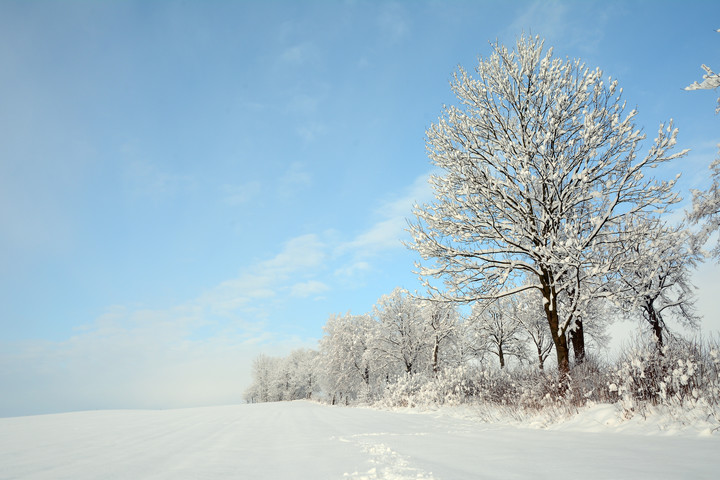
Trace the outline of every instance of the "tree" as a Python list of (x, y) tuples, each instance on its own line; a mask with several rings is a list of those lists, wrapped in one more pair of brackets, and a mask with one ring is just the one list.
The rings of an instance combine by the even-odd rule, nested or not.
[[(554, 343), (559, 369), (562, 373), (570, 371), (566, 333), (585, 314), (589, 304), (587, 284), (617, 268), (623, 259), (604, 254), (607, 245), (618, 242), (618, 234), (627, 220), (646, 211), (663, 210), (678, 200), (671, 181), (660, 182), (645, 176), (647, 171), (686, 152), (670, 153), (676, 142), (677, 131), (662, 125), (646, 156), (638, 158), (640, 143), (646, 138), (634, 125), (635, 110), (626, 114), (616, 80), (603, 81), (600, 69), (588, 70), (581, 62), (552, 58), (552, 49), (543, 54), (543, 42), (536, 38), (521, 37), (512, 51), (496, 42), (491, 57), (478, 63), (476, 79), (460, 67), (451, 84), (461, 106), (445, 107), (443, 116), (427, 132), (427, 146), (431, 162), (444, 172), (429, 179), (437, 197), (434, 203), (415, 207), (416, 222), (409, 225), (414, 240), (410, 245), (426, 263), (418, 262), (418, 271), (431, 293), (458, 302), (493, 300), (531, 289), (541, 292), (545, 317)], [(559, 315), (558, 296), (569, 295), (569, 308)], [(444, 289), (430, 281), (434, 278), (444, 279)]]
[(429, 339), (432, 335), (430, 325), (423, 321), (423, 314), (419, 301), (411, 296), (406, 290), (397, 287), (391, 294), (382, 296), (375, 305), (373, 315), (378, 323), (377, 334), (373, 343), (373, 349), (384, 358), (389, 371), (395, 374), (413, 374), (422, 370), (427, 364), (422, 361), (430, 358), (426, 353), (430, 350)]
[(693, 285), (690, 280), (690, 268), (695, 267), (700, 258), (697, 248), (693, 244), (693, 237), (682, 224), (671, 227), (654, 218), (645, 218), (637, 220), (647, 226), (640, 229), (650, 235), (639, 242), (636, 238), (628, 245), (620, 244), (622, 248), (618, 253), (628, 260), (619, 275), (619, 281), (622, 292), (620, 298), (625, 310), (630, 312), (637, 311), (650, 326), (660, 353), (664, 345), (665, 317), (673, 317), (691, 328), (697, 328), (699, 317), (695, 314)]
[[(689, 220), (694, 223), (703, 223), (701, 235), (704, 244), (713, 232), (720, 231), (720, 157), (710, 165), (712, 183), (706, 191), (697, 190), (693, 191), (693, 210), (688, 216)], [(713, 72), (710, 68), (703, 64), (702, 69), (706, 72), (701, 83), (696, 82), (684, 88), (687, 90), (710, 89), (717, 89), (720, 85), (720, 74)], [(718, 241), (711, 253), (720, 263), (720, 237)], [(716, 113), (720, 113), (720, 97), (719, 97)]]
[(457, 333), (458, 319), (458, 315), (454, 305), (446, 302), (425, 301), (422, 305), (422, 315), (429, 329), (432, 345), (430, 361), (430, 367), (433, 374), (437, 374), (440, 370), (441, 352), (441, 345), (445, 351), (445, 347)]
[(516, 316), (528, 339), (534, 348), (538, 361), (538, 367), (540, 371), (544, 370), (544, 365), (547, 358), (552, 351), (553, 345), (547, 326), (547, 321), (545, 317), (541, 302), (529, 297), (537, 295), (537, 292), (529, 291), (521, 295), (516, 303)]
[(479, 303), (474, 304), (472, 308), (471, 322), (476, 332), (476, 337), (480, 343), (480, 348), (485, 350), (497, 356), (499, 361), (499, 365), (502, 370), (506, 366), (506, 357), (516, 357), (521, 359), (525, 357), (525, 351), (521, 336), (523, 328), (518, 318), (515, 302), (508, 298), (501, 298), (489, 304)]
[(251, 403), (278, 401), (282, 399), (277, 389), (280, 359), (261, 354), (254, 359), (252, 367), (252, 374), (253, 382), (249, 388), (245, 391), (244, 396), (246, 402)]
[(286, 360), (288, 370), (290, 374), (290, 390), (287, 396), (289, 400), (306, 399), (310, 399), (314, 393), (319, 392), (319, 383), (318, 379), (319, 375), (318, 367), (319, 361), (319, 353), (311, 349), (297, 349), (292, 351)]
[(349, 313), (345, 315), (331, 315), (323, 329), (325, 334), (320, 341), (320, 350), (324, 373), (324, 379), (328, 392), (332, 394), (333, 402), (338, 401), (343, 397), (347, 400), (370, 395), (371, 391), (371, 373), (378, 368), (371, 364), (371, 342), (376, 326), (375, 321), (367, 315), (353, 315)]

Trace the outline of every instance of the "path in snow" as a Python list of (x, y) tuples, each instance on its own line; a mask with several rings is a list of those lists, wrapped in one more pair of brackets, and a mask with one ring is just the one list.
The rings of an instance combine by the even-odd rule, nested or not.
[(625, 433), (542, 430), (490, 425), (440, 415), (399, 413), (357, 408), (333, 407), (307, 402), (296, 402), (158, 411), (98, 411), (0, 419), (0, 479), (255, 479), (386, 479), (390, 480), (427, 479), (459, 480), (464, 479), (560, 478), (578, 475), (583, 478), (643, 479), (716, 478), (720, 468), (720, 437), (635, 435)]

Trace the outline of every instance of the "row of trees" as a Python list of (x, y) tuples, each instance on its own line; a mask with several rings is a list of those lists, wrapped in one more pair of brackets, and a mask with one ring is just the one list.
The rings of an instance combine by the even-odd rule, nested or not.
[[(475, 77), (461, 67), (451, 83), (459, 105), (446, 107), (438, 122), (426, 132), (430, 160), (441, 171), (429, 180), (435, 191), (435, 202), (415, 206), (408, 247), (417, 251), (423, 260), (416, 265), (429, 295), (421, 300), (400, 289), (380, 299), (371, 314), (335, 316), (328, 320), (316, 359), (322, 366), (321, 388), (335, 399), (374, 396), (398, 379), (420, 373), (436, 375), (445, 369), (481, 362), (492, 354), (502, 369), (510, 357), (528, 363), (531, 351), (540, 370), (553, 349), (560, 378), (567, 378), (572, 364), (581, 364), (586, 358), (586, 340), (604, 344), (603, 333), (609, 318), (634, 315), (645, 319), (661, 356), (666, 342), (666, 321), (673, 317), (689, 328), (697, 325), (689, 273), (703, 257), (702, 247), (720, 224), (720, 160), (712, 164), (713, 184), (706, 192), (694, 192), (694, 208), (687, 221), (702, 225), (699, 233), (667, 220), (667, 214), (680, 199), (675, 187), (677, 178), (661, 181), (651, 174), (657, 167), (671, 164), (688, 151), (674, 152), (678, 132), (670, 122), (661, 125), (650, 143), (635, 122), (636, 110), (627, 111), (618, 82), (576, 60), (555, 58), (540, 39), (521, 37), (513, 50), (496, 42), (491, 56), (479, 62)], [(718, 75), (703, 65), (707, 76), (687, 89), (718, 87)], [(253, 392), (252, 399), (272, 398)], [(457, 305), (469, 305), (461, 316)], [(648, 142), (650, 146), (643, 155), (640, 148)], [(713, 252), (720, 256), (720, 242)]]
[[(255, 359), (253, 366), (253, 382), (244, 395), (247, 402), (260, 402), (303, 399), (322, 396), (332, 402), (374, 401), (383, 397), (388, 389), (410, 377), (434, 378), (466, 367), (504, 369), (509, 365), (528, 367), (543, 372), (554, 344), (544, 322), (544, 315), (537, 299), (531, 299), (532, 292), (504, 298), (489, 304), (475, 303), (472, 308), (461, 310), (451, 303), (430, 301), (411, 294), (404, 289), (398, 288), (389, 294), (381, 297), (370, 313), (333, 315), (328, 319), (317, 351), (306, 349), (295, 350), (285, 357), (272, 357), (261, 355)], [(596, 348), (607, 344), (605, 330), (612, 315), (604, 315), (610, 305), (605, 302), (596, 302), (597, 310), (585, 320), (585, 333)], [(574, 364), (585, 361), (585, 351), (575, 350)]]

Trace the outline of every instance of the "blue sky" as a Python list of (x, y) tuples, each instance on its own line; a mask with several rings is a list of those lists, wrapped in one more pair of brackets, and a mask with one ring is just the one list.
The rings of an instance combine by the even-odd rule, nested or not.
[[(479, 1), (337, 2), (85, 2), (1, 1), (0, 6), (0, 356), (0, 416), (96, 408), (159, 408), (237, 402), (249, 381), (250, 360), (259, 353), (284, 354), (290, 349), (315, 344), (330, 313), (369, 311), (377, 299), (397, 286), (419, 288), (412, 270), (415, 254), (401, 246), (413, 202), (431, 200), (423, 132), (453, 100), (448, 81), (459, 64), (471, 69), (496, 38), (510, 45), (523, 31), (542, 36), (560, 57), (577, 57), (619, 79), (629, 105), (639, 108), (638, 124), (651, 136), (660, 122), (674, 117), (681, 148), (692, 148), (692, 154), (657, 173), (669, 177), (681, 172), (680, 188), (689, 200), (689, 189), (707, 187), (707, 166), (715, 156), (720, 118), (714, 112), (718, 92), (686, 92), (681, 88), (701, 78), (701, 63), (720, 68), (720, 3), (715, 2), (483, 2)], [(718, 266), (706, 265), (695, 275), (707, 332), (720, 330)]]

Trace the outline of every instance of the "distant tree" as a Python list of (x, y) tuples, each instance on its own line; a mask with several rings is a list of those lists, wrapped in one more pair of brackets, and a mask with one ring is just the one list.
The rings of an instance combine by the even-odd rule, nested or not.
[(253, 382), (247, 389), (244, 394), (245, 401), (249, 403), (255, 403), (277, 401), (282, 400), (282, 397), (278, 390), (278, 375), (280, 359), (261, 354), (254, 359), (252, 367), (252, 376)]
[(428, 331), (431, 337), (430, 368), (434, 375), (439, 372), (442, 358), (450, 353), (450, 342), (458, 335), (458, 315), (454, 305), (446, 302), (441, 302), (425, 301), (421, 306), (421, 311), (424, 321), (429, 328)]
[(310, 399), (313, 395), (319, 391), (319, 353), (311, 349), (297, 349), (292, 351), (286, 360), (288, 370), (290, 375), (289, 382), (290, 387), (289, 396), (291, 400), (304, 399)]
[(471, 322), (476, 333), (475, 337), (478, 342), (478, 347), (494, 355), (498, 358), (500, 369), (505, 368), (508, 357), (524, 358), (526, 354), (522, 337), (523, 327), (519, 320), (515, 302), (509, 298), (502, 298), (492, 302), (482, 303), (477, 303), (472, 307)]
[(334, 403), (343, 398), (347, 400), (370, 395), (371, 391), (371, 375), (377, 371), (378, 366), (372, 364), (371, 343), (377, 323), (368, 315), (353, 315), (349, 313), (345, 315), (331, 315), (323, 329), (325, 333), (320, 342), (320, 352), (322, 359), (323, 376), (327, 391), (331, 394)]
[[(553, 58), (551, 50), (543, 54), (543, 42), (536, 38), (521, 37), (512, 51), (496, 42), (491, 57), (478, 63), (476, 79), (460, 68), (451, 85), (462, 106), (445, 108), (444, 115), (426, 132), (430, 160), (445, 173), (431, 177), (436, 203), (415, 207), (417, 222), (410, 225), (413, 241), (410, 245), (430, 264), (418, 263), (419, 271), (432, 294), (454, 301), (467, 302), (493, 300), (531, 289), (538, 290), (561, 372), (570, 371), (566, 332), (574, 327), (577, 318), (584, 318), (589, 305), (586, 284), (618, 268), (623, 259), (605, 255), (607, 244), (617, 243), (621, 226), (640, 212), (664, 209), (678, 200), (673, 191), (674, 181), (660, 182), (645, 176), (652, 168), (686, 153), (669, 154), (675, 144), (677, 131), (662, 125), (646, 156), (638, 157), (640, 144), (646, 138), (634, 125), (635, 110), (626, 114), (617, 81), (603, 79), (600, 69), (590, 70), (580, 62)], [(558, 297), (571, 294), (569, 308), (559, 314)], [(429, 280), (433, 278), (444, 279), (444, 289)]]
[(428, 361), (432, 331), (430, 324), (425, 322), (420, 301), (410, 295), (408, 291), (397, 287), (392, 293), (382, 296), (375, 305), (373, 315), (378, 324), (372, 348), (383, 359), (389, 371), (394, 375), (413, 374), (423, 370)]
[(529, 291), (517, 296), (515, 313), (517, 320), (524, 331), (527, 339), (530, 343), (538, 361), (538, 368), (543, 371), (545, 362), (552, 351), (553, 346), (553, 342), (547, 327), (547, 323), (541, 301), (536, 298), (531, 297), (540, 295), (534, 291)]

